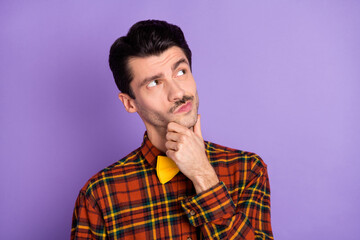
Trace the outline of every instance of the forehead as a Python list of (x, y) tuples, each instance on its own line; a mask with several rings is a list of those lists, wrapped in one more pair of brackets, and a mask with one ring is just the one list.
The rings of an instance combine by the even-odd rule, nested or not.
[(133, 81), (137, 82), (148, 77), (158, 74), (164, 73), (167, 71), (171, 70), (171, 66), (175, 63), (181, 59), (185, 59), (188, 61), (184, 53), (181, 48), (175, 46), (166, 50), (158, 56), (154, 55), (146, 57), (131, 57), (128, 62), (131, 72), (133, 76)]

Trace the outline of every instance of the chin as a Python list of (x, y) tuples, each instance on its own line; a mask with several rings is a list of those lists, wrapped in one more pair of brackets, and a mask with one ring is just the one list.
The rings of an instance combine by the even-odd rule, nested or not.
[(183, 118), (175, 120), (173, 121), (179, 124), (188, 128), (193, 128), (197, 121), (197, 114)]

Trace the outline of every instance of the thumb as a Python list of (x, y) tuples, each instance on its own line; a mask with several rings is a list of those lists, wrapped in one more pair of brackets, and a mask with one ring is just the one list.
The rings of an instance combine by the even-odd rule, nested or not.
[(193, 129), (195, 134), (202, 139), (203, 139), (201, 131), (200, 117), (200, 113), (199, 115), (198, 113), (197, 120), (196, 124), (195, 124)]

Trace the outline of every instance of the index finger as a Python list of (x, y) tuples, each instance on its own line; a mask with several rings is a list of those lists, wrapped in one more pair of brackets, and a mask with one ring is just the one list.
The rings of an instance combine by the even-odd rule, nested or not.
[(197, 120), (196, 124), (195, 124), (193, 129), (195, 134), (202, 139), (202, 137), (203, 139), (201, 130), (200, 117), (200, 113), (199, 115), (198, 113)]
[(189, 129), (184, 126), (181, 125), (175, 122), (170, 122), (167, 127), (167, 130), (173, 132), (182, 133), (186, 133), (184, 132), (189, 131)]

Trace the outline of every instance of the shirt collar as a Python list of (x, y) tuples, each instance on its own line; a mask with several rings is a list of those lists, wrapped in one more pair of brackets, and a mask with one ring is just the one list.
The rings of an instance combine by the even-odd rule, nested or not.
[(164, 155), (164, 153), (163, 153), (154, 146), (151, 142), (148, 137), (147, 132), (145, 132), (142, 145), (141, 148), (141, 152), (144, 157), (150, 165), (154, 168), (156, 168), (156, 164), (157, 156), (160, 155)]

